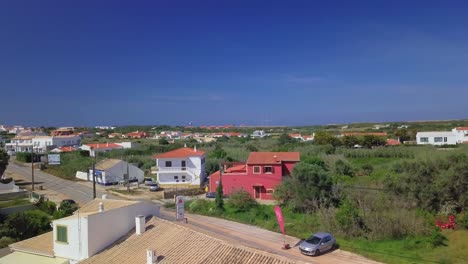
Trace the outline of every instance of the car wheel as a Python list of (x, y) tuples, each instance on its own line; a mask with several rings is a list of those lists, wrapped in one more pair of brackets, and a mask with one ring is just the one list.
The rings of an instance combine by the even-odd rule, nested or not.
[(320, 250), (317, 249), (315, 253), (315, 256), (319, 256), (320, 254)]

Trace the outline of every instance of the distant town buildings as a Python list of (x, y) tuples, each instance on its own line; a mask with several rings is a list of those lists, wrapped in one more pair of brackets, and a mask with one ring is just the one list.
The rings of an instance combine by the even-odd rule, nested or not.
[(97, 129), (106, 130), (113, 130), (117, 127), (113, 126), (96, 126), (93, 128)]
[(22, 152), (31, 152), (33, 148), (35, 153), (44, 153), (55, 148), (58, 148), (66, 146), (79, 146), (81, 143), (81, 137), (77, 135), (70, 135), (66, 136), (17, 136), (10, 141), (11, 142), (5, 144), (7, 151)]

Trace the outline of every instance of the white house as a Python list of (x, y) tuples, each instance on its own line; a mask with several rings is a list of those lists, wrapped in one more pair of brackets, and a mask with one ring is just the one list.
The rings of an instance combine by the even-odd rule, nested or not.
[(438, 131), (434, 132), (418, 132), (416, 135), (417, 144), (420, 145), (453, 145), (457, 144), (457, 138), (455, 134), (451, 131)]
[(55, 148), (58, 148), (66, 146), (77, 146), (81, 144), (81, 137), (78, 135), (67, 135), (65, 136), (37, 136), (32, 138), (32, 142), (34, 149), (35, 152), (39, 153), (43, 153)]
[(205, 161), (205, 152), (195, 149), (185, 147), (153, 156), (156, 161), (157, 178), (161, 186), (174, 185), (188, 187), (200, 187), (200, 184), (204, 182), (206, 178)]
[[(96, 182), (103, 185), (110, 185), (117, 184), (127, 179), (126, 176), (128, 169), (129, 179), (130, 181), (134, 181), (143, 182), (144, 178), (144, 171), (140, 169), (136, 166), (125, 161), (116, 159), (104, 159), (96, 164), (95, 168), (96, 170)], [(93, 170), (90, 170), (89, 173), (76, 173), (77, 178), (84, 180), (92, 181)]]
[(252, 139), (253, 138), (262, 138), (268, 135), (262, 130), (257, 130), (255, 131), (251, 134)]
[(79, 148), (90, 152), (91, 156), (94, 156), (93, 151), (100, 152), (108, 152), (112, 150), (119, 149), (123, 149), (124, 147), (115, 143), (95, 143), (91, 144), (84, 144)]
[(14, 251), (5, 258), (0, 259), (0, 263), (69, 263), (74, 264), (89, 258), (107, 248), (126, 235), (133, 229), (136, 228), (136, 234), (139, 235), (145, 232), (145, 217), (159, 216), (159, 206), (153, 203), (147, 202), (104, 199), (94, 199), (75, 212), (72, 216), (59, 219), (52, 222), (53, 231), (19, 242), (10, 245), (10, 250)]
[(33, 144), (32, 141), (33, 137), (31, 136), (17, 136), (12, 139), (11, 139), (10, 143), (6, 143), (5, 146), (7, 150), (7, 151), (22, 152), (31, 152)]
[(457, 127), (452, 130), (452, 131), (456, 136), (456, 140), (458, 144), (468, 143), (468, 127)]

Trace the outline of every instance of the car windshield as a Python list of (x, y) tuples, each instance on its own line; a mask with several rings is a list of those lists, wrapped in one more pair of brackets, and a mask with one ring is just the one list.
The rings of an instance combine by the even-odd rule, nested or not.
[(312, 236), (307, 239), (306, 240), (307, 243), (314, 244), (314, 245), (319, 243), (321, 239), (321, 238), (314, 236)]

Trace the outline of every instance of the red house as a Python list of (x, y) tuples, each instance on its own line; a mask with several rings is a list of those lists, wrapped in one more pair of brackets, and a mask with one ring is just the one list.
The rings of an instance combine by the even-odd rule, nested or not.
[[(293, 166), (300, 161), (300, 152), (251, 152), (246, 163), (229, 163), (223, 164), (224, 169), (221, 178), (223, 189), (223, 193), (228, 195), (237, 190), (243, 189), (249, 192), (254, 198), (258, 199), (269, 200), (273, 199), (272, 195), (275, 187), (279, 185), (283, 179), (291, 174)], [(218, 186), (220, 181), (220, 172), (218, 171), (210, 175), (209, 180), (210, 191), (214, 192)]]

